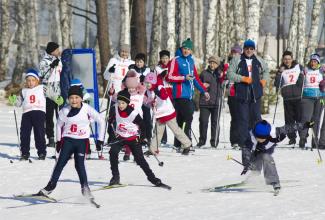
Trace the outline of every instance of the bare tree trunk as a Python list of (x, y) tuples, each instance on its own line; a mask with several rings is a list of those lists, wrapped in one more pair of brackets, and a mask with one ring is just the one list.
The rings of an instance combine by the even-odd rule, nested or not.
[(15, 43), (16, 41), (17, 47), (16, 64), (13, 73), (12, 77), (11, 84), (20, 84), (22, 81), (22, 75), (25, 70), (26, 66), (27, 54), (26, 49), (27, 51), (26, 42), (27, 44), (26, 37), (26, 30), (27, 26), (25, 25), (26, 21), (26, 13), (25, 9), (27, 5), (28, 0), (22, 0), (18, 2), (15, 2), (15, 7), (17, 8), (16, 19), (18, 25)]
[[(85, 48), (89, 48), (89, 30), (90, 32), (89, 22), (86, 18), (85, 20), (85, 27), (84, 40), (83, 47)], [(90, 0), (86, 0), (86, 16), (89, 17), (89, 15), (88, 11), (90, 10)]]
[(296, 59), (298, 62), (299, 63), (303, 63), (304, 59), (305, 51), (305, 47), (306, 41), (305, 43), (306, 24), (306, 19), (307, 1), (305, 0), (300, 0), (299, 4), (298, 13), (298, 28), (297, 33), (299, 33), (297, 37), (297, 52)]
[(228, 26), (227, 20), (227, 16), (224, 15), (227, 15), (227, 1), (224, 1), (220, 0), (219, 5), (219, 39), (218, 37), (219, 43), (219, 56), (223, 58), (225, 58), (227, 57), (228, 49), (228, 36), (231, 34), (228, 32), (227, 24)]
[[(101, 72), (101, 74), (103, 74), (105, 70), (107, 64), (111, 55), (110, 52), (109, 29), (108, 14), (107, 1), (105, 0), (96, 0), (96, 6), (97, 26), (97, 35), (99, 48)], [(102, 78), (104, 83), (103, 87), (105, 88), (107, 83), (107, 81)]]
[(0, 81), (4, 81), (7, 71), (7, 59), (9, 51), (10, 39), (9, 24), (10, 20), (9, 1), (10, 0), (2, 0), (0, 4), (1, 8), (1, 21), (0, 48)]
[(38, 34), (37, 29), (38, 31), (37, 20), (37, 5), (36, 0), (30, 0), (26, 3), (28, 4), (26, 8), (26, 21), (27, 19), (26, 37), (28, 41), (28, 46), (26, 47), (28, 55), (27, 58), (27, 65), (35, 67), (39, 65), (39, 55)]
[(314, 52), (318, 44), (317, 36), (319, 24), (320, 16), (320, 12), (322, 0), (314, 0), (313, 6), (312, 15), (311, 27), (308, 39), (308, 44), (306, 49), (305, 58), (305, 63), (308, 62), (308, 56)]
[(234, 6), (233, 4), (234, 9), (233, 13), (234, 13), (234, 34), (235, 42), (238, 43), (241, 41), (243, 41), (245, 37), (245, 20), (244, 5), (243, 0), (233, 0)]
[(259, 28), (260, 10), (260, 1), (258, 0), (248, 0), (248, 4), (247, 23), (246, 27), (247, 31), (246, 34), (246, 38), (249, 39), (253, 40), (256, 44), (258, 43), (259, 33)]
[[(198, 46), (196, 50), (197, 52), (197, 56), (199, 56), (202, 60), (203, 58), (203, 48), (205, 44), (204, 45), (203, 38), (204, 34), (203, 29), (204, 31), (203, 17), (204, 9), (203, 5), (203, 1), (199, 0), (195, 0), (193, 1), (197, 2), (197, 11), (196, 16), (194, 20), (195, 23), (197, 23), (197, 28), (194, 29), (195, 33), (197, 33), (196, 42), (196, 43)], [(196, 30), (198, 31), (195, 31)]]
[(176, 1), (177, 9), (177, 21), (176, 29), (177, 27), (176, 33), (178, 33), (178, 41), (177, 39), (178, 44), (176, 45), (180, 45), (182, 41), (184, 41), (186, 38), (186, 30), (185, 13), (185, 5), (186, 0), (178, 0), (180, 1)]
[(121, 0), (120, 3), (121, 22), (120, 39), (120, 45), (123, 44), (130, 44), (130, 9), (129, 0)]
[(235, 35), (234, 22), (234, 2), (231, 0), (232, 1), (227, 1), (227, 50), (225, 54), (226, 58), (225, 56), (226, 59), (229, 52), (231, 46), (235, 43), (236, 43)]
[(294, 0), (293, 3), (293, 5), (291, 17), (289, 29), (289, 34), (287, 44), (287, 50), (291, 51), (294, 55), (295, 56), (296, 56), (297, 38), (298, 19), (298, 14), (299, 0)]
[(176, 43), (175, 26), (176, 22), (175, 21), (175, 9), (176, 5), (174, 0), (167, 0), (167, 11), (168, 15), (167, 20), (167, 32), (168, 36), (167, 43), (167, 50), (169, 50), (172, 55), (174, 54), (176, 47)]
[[(160, 20), (161, 26), (161, 39), (160, 48), (165, 49), (167, 48), (168, 33), (167, 30), (168, 26), (168, 21), (170, 16), (168, 12), (167, 11), (167, 2), (166, 4), (161, 3), (161, 16)], [(162, 22), (162, 21), (164, 17), (164, 22)]]
[(206, 47), (205, 60), (209, 59), (207, 58), (215, 54), (216, 49), (216, 45), (215, 45), (217, 29), (216, 27), (217, 21), (216, 17), (217, 15), (217, 0), (211, 0), (209, 3), (208, 17), (207, 20), (206, 36), (206, 40), (205, 49)]
[(159, 0), (155, 0), (154, 3), (154, 8), (152, 26), (151, 41), (150, 52), (149, 61), (149, 65), (150, 67), (154, 67), (158, 62), (158, 55), (160, 50), (161, 34), (160, 29), (161, 31), (161, 1)]
[(147, 45), (146, 24), (146, 0), (136, 0), (138, 1), (133, 1), (132, 7), (131, 24), (131, 54), (133, 58), (138, 53), (142, 53), (147, 54)]
[(50, 31), (49, 29), (50, 41), (58, 42), (57, 43), (62, 46), (62, 34), (60, 22), (60, 17), (59, 2), (57, 1), (53, 1), (49, 3), (49, 11), (50, 17), (54, 18), (50, 21)]
[(72, 35), (72, 12), (70, 7), (68, 6), (69, 2), (68, 0), (59, 0), (60, 15), (60, 19), (62, 38), (62, 48), (73, 48)]
[[(191, 2), (189, 0), (185, 0), (184, 5), (185, 19), (184, 17), (185, 23), (185, 39), (189, 38), (193, 38), (192, 36), (191, 27), (192, 21), (192, 17), (193, 11), (191, 9)], [(194, 45), (195, 48), (198, 45)]]

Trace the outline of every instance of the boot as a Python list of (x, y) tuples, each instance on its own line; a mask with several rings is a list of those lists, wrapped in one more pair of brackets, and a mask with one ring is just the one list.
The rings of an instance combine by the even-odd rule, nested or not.
[(148, 178), (148, 179), (152, 184), (156, 186), (160, 186), (162, 183), (160, 179), (155, 177), (153, 178)]
[(211, 147), (216, 148), (216, 142), (214, 140), (210, 140)]
[(199, 147), (199, 148), (205, 145), (205, 142), (200, 140), (199, 139), (199, 144), (198, 142), (197, 147)]
[(89, 186), (88, 185), (83, 187), (82, 187), (81, 191), (83, 196), (89, 199), (90, 199), (94, 198), (92, 194), (91, 193)]
[(55, 146), (54, 137), (50, 137), (48, 143), (49, 144), (46, 146), (51, 147), (55, 148)]
[(46, 154), (39, 154), (38, 157), (39, 160), (45, 160), (46, 156)]
[(21, 159), (21, 161), (24, 160), (28, 160), (29, 158), (29, 154), (25, 154), (21, 155), (20, 161)]
[(296, 142), (295, 138), (291, 138), (293, 139), (290, 139), (288, 145), (292, 145), (296, 144)]
[(111, 186), (114, 185), (119, 185), (120, 183), (120, 176), (118, 175), (114, 176), (111, 178), (109, 185)]
[(148, 157), (154, 154), (149, 150), (148, 149), (145, 153), (144, 151), (144, 155)]
[(192, 147), (188, 147), (184, 149), (183, 148), (182, 155), (189, 155), (190, 149)]
[(304, 149), (305, 147), (306, 139), (304, 138), (300, 138), (299, 143), (299, 148)]
[(46, 187), (40, 190), (39, 193), (41, 195), (47, 196), (55, 189), (56, 185), (55, 183), (51, 182), (49, 182)]

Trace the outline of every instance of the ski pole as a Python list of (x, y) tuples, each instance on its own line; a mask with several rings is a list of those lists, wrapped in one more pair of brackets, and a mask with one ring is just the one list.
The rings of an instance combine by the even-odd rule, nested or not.
[(193, 135), (195, 140), (196, 140), (197, 145), (198, 143), (198, 141), (195, 135), (193, 130), (192, 129), (191, 127), (191, 131)]
[(315, 135), (313, 128), (310, 130), (312, 130), (311, 133), (312, 133), (312, 137), (316, 146), (316, 147), (318, 154), (319, 158), (317, 159), (317, 163), (320, 164), (323, 162), (322, 159), (319, 148), (318, 141)]
[(153, 154), (158, 163), (158, 165), (162, 167), (164, 164), (164, 162), (159, 160), (157, 156), (154, 154)]
[(237, 163), (243, 166), (244, 166), (243, 163), (242, 163), (239, 161), (235, 159), (230, 155), (227, 155), (227, 160), (232, 160)]
[(15, 108), (14, 110), (14, 115), (15, 119), (16, 131), (18, 141), (17, 145), (19, 148), (20, 150), (20, 139), (18, 129), (17, 119), (16, 114)]
[(274, 124), (275, 120), (275, 117), (277, 109), (278, 104), (279, 94), (281, 90), (281, 83), (282, 79), (282, 75), (281, 73), (279, 88), (277, 92), (276, 99), (275, 112), (274, 110), (273, 120), (272, 124)]
[[(93, 130), (92, 125), (89, 125), (91, 130), (91, 132), (96, 146), (97, 140), (95, 137)], [(105, 159), (102, 154), (100, 155), (99, 151), (97, 151), (98, 155), (98, 157), (100, 160), (104, 160)], [(103, 146), (102, 147), (103, 149)]]

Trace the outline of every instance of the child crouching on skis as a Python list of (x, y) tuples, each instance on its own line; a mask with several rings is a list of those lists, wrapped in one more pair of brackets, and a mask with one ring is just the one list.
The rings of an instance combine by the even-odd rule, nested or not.
[(124, 145), (128, 145), (130, 148), (136, 162), (142, 169), (145, 173), (149, 181), (153, 184), (157, 186), (161, 186), (163, 185), (160, 179), (156, 178), (149, 166), (143, 155), (142, 148), (142, 144), (147, 142), (145, 138), (144, 138), (146, 126), (138, 111), (129, 105), (130, 101), (130, 94), (126, 88), (118, 93), (117, 98), (117, 102), (110, 115), (110, 119), (109, 123), (112, 123), (115, 119), (116, 123), (116, 141), (111, 144), (111, 148), (109, 152), (110, 156), (110, 160), (112, 175), (109, 185), (116, 185), (120, 184), (120, 176), (118, 166), (118, 156), (121, 149)]
[[(299, 123), (291, 125), (286, 125), (282, 127), (275, 127), (270, 124), (265, 120), (263, 120), (256, 123), (252, 131), (250, 131), (250, 138), (246, 142), (247, 148), (244, 148), (243, 157), (243, 161), (248, 161), (248, 163), (244, 163), (244, 168), (241, 174), (242, 175), (246, 174), (248, 170), (252, 170), (253, 172), (260, 173), (263, 167), (264, 177), (267, 185), (272, 185), (276, 193), (278, 193), (281, 187), (279, 178), (274, 160), (272, 156), (277, 143), (278, 143), (285, 139), (286, 135), (293, 132), (307, 128), (313, 127), (314, 122), (307, 122), (303, 125)], [(250, 151), (245, 149), (251, 149)]]
[(154, 129), (154, 136), (151, 142), (150, 147), (150, 151), (145, 153), (147, 155), (154, 154), (158, 154), (158, 148), (161, 142), (161, 139), (163, 135), (166, 125), (171, 129), (177, 139), (181, 142), (183, 150), (182, 153), (184, 155), (188, 155), (192, 144), (190, 139), (186, 135), (182, 129), (178, 125), (176, 119), (176, 112), (170, 99), (167, 92), (162, 84), (162, 79), (157, 79), (157, 74), (152, 72), (147, 74), (144, 81), (147, 88), (147, 93), (151, 96), (155, 97), (154, 103), (155, 107), (154, 114), (156, 118), (156, 126)]
[(93, 198), (90, 192), (84, 163), (86, 151), (89, 146), (90, 126), (89, 127), (91, 121), (96, 121), (99, 125), (99, 136), (96, 145), (96, 149), (101, 149), (103, 142), (103, 138), (105, 130), (105, 122), (101, 117), (99, 113), (89, 105), (83, 102), (83, 94), (81, 86), (71, 86), (68, 92), (69, 105), (60, 110), (56, 128), (57, 134), (57, 151), (61, 151), (50, 180), (44, 189), (40, 190), (39, 194), (47, 196), (55, 189), (59, 178), (64, 167), (72, 155), (74, 155), (75, 167), (78, 174), (81, 186), (81, 190), (83, 195), (88, 198)]

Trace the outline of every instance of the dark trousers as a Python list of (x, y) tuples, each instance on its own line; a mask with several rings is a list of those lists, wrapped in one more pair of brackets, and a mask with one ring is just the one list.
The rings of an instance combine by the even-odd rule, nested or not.
[[(288, 125), (300, 122), (301, 120), (301, 101), (300, 99), (298, 100), (286, 100), (283, 102), (284, 106), (285, 122), (286, 125)], [(291, 132), (293, 133), (288, 133), (287, 135), (289, 139), (295, 139), (297, 135), (296, 136), (296, 132)]]
[[(207, 137), (207, 133), (209, 121), (210, 114), (211, 116), (211, 137), (210, 142), (215, 142), (216, 144), (216, 146), (219, 142), (219, 134), (220, 126), (218, 125), (219, 113), (219, 109), (217, 105), (216, 107), (212, 108), (200, 107), (200, 115), (199, 119), (200, 125), (199, 123), (200, 136), (199, 141), (205, 143), (206, 141)], [(217, 133), (217, 128), (218, 130), (218, 136)]]
[(45, 123), (45, 113), (42, 111), (34, 110), (36, 111), (31, 111), (23, 114), (22, 116), (20, 132), (21, 147), (21, 151), (22, 155), (30, 155), (30, 142), (31, 130), (33, 129), (34, 132), (35, 144), (37, 151), (38, 155), (46, 155), (45, 129), (44, 125)]
[[(115, 141), (116, 137), (115, 138), (115, 133), (114, 129), (116, 126), (116, 124), (115, 119), (113, 124), (109, 124), (108, 119), (109, 119), (108, 117), (106, 122), (107, 124), (108, 140), (107, 142), (110, 143)], [(112, 114), (113, 111), (115, 111), (115, 102), (111, 101), (111, 104), (110, 109), (108, 109), (109, 103), (108, 101), (107, 107), (107, 111), (109, 111), (109, 114)]]
[[(181, 98), (177, 99), (174, 99), (174, 105), (176, 112), (177, 116), (176, 119), (179, 126), (179, 127), (183, 129), (185, 133), (189, 138), (191, 141), (191, 125), (193, 118), (194, 108), (194, 104), (192, 100), (185, 99)], [(181, 144), (175, 137), (174, 142), (174, 146), (177, 147), (181, 147)]]
[(249, 136), (249, 132), (254, 126), (256, 122), (261, 120), (261, 114), (260, 107), (261, 101), (260, 99), (256, 100), (256, 102), (251, 101), (247, 101), (236, 99), (237, 103), (238, 115), (237, 113), (238, 119), (237, 123), (238, 133), (238, 139), (239, 145), (242, 149), (242, 161), (245, 166), (249, 163), (249, 158), (247, 155), (249, 150), (246, 145), (245, 142), (248, 140)]
[(52, 100), (48, 98), (46, 98), (46, 134), (47, 138), (51, 138), (54, 137), (54, 125), (53, 118), (55, 112), (56, 116), (57, 118), (58, 116), (58, 107), (56, 103)]
[(146, 125), (145, 136), (149, 143), (151, 142), (152, 136), (152, 127), (153, 129), (152, 122), (150, 108), (144, 105), (142, 105), (143, 116), (143, 120)]
[(237, 118), (239, 113), (236, 104), (237, 102), (235, 97), (228, 96), (228, 104), (231, 117), (230, 128), (230, 141), (231, 145), (240, 143), (239, 142), (238, 138), (237, 125)]
[(65, 137), (64, 136), (63, 141), (63, 142), (57, 163), (52, 174), (50, 182), (56, 185), (57, 182), (61, 174), (63, 169), (72, 155), (74, 155), (75, 167), (76, 170), (78, 174), (81, 186), (81, 187), (88, 186), (88, 182), (87, 177), (84, 161), (85, 161), (85, 154), (87, 150), (88, 147), (89, 149), (89, 140), (87, 139), (76, 139)]
[(126, 145), (131, 149), (132, 153), (137, 164), (138, 165), (139, 165), (146, 175), (149, 181), (155, 179), (155, 176), (144, 157), (142, 149), (142, 146), (136, 141), (138, 140), (128, 141), (120, 139), (120, 142), (117, 143), (112, 145), (110, 150), (109, 152), (110, 156), (110, 160), (112, 175), (115, 176), (119, 176), (118, 161), (118, 159), (119, 153), (123, 146)]

